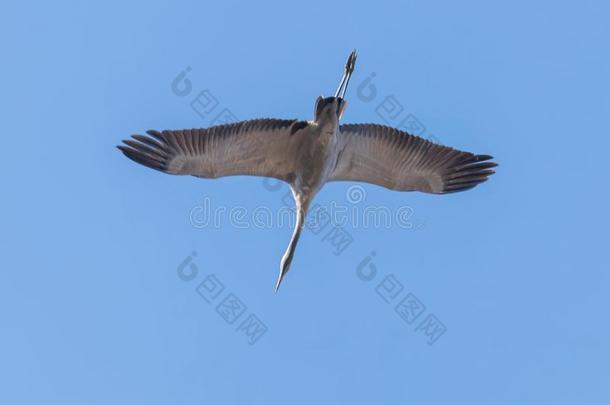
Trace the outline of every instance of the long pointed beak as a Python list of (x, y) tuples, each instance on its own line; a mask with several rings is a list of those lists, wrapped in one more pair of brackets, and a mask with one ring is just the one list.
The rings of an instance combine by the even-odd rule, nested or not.
[(356, 50), (353, 50), (350, 54), (347, 60), (345, 67), (344, 73), (338, 88), (337, 89), (335, 96), (344, 99), (349, 81), (354, 70), (357, 56)]
[(281, 271), (276, 282), (275, 289), (276, 294), (281, 284), (286, 273), (286, 272)]

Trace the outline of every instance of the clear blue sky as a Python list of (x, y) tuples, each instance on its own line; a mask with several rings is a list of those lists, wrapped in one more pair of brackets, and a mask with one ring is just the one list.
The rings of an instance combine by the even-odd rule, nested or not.
[[(312, 0), (297, 5), (285, 2), (105, 2), (98, 4), (5, 1), (0, 8), (2, 151), (3, 161), (0, 240), (0, 402), (8, 404), (280, 404), (342, 403), (493, 404), (610, 404), (610, 352), (608, 251), (610, 71), (610, 9), (604, 1), (493, 3), (485, 1), (353, 3)], [(290, 237), (291, 227), (194, 227), (188, 216), (207, 198), (213, 207), (280, 210), (285, 189), (273, 191), (258, 178), (237, 177), (210, 181), (164, 175), (134, 164), (114, 149), (119, 140), (147, 129), (206, 127), (224, 107), (240, 119), (260, 117), (311, 118), (315, 96), (334, 93), (345, 57), (353, 47), (360, 51), (344, 122), (383, 122), (377, 106), (391, 95), (426, 128), (423, 134), (463, 150), (494, 155), (500, 166), (491, 181), (469, 192), (445, 196), (393, 192), (364, 184), (362, 205), (412, 208), (411, 229), (398, 226), (373, 229), (347, 223), (343, 229), (354, 241), (338, 256), (322, 233), (305, 232), (292, 267), (278, 295), (272, 292), (280, 259)], [(322, 190), (317, 202), (348, 204), (349, 183), (335, 183)], [(205, 88), (219, 101), (214, 113), (200, 118), (189, 104)], [(405, 297), (416, 297), (425, 308), (416, 319), (403, 320), (395, 309)], [(180, 96), (172, 91), (172, 80), (189, 66), (190, 93)], [(237, 297), (244, 307), (237, 319), (224, 320), (223, 302)], [(373, 74), (376, 98), (358, 97), (356, 87)], [(441, 322), (446, 333), (427, 335), (424, 320)], [(248, 336), (247, 322), (258, 319), (267, 331)]]

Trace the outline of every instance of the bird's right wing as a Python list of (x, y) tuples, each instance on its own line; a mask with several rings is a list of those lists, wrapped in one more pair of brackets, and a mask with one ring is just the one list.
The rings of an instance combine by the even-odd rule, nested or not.
[(306, 122), (294, 120), (264, 119), (256, 119), (202, 129), (147, 131), (148, 136), (140, 135), (133, 135), (133, 139), (124, 140), (124, 145), (117, 146), (127, 157), (141, 164), (166, 173), (182, 175), (190, 175), (207, 178), (215, 178), (234, 175), (247, 175), (273, 177), (289, 182), (295, 171), (294, 167), (303, 128), (307, 126)]
[(494, 172), (491, 168), (498, 164), (488, 161), (493, 157), (486, 155), (477, 155), (436, 144), (424, 139), (387, 126), (372, 124), (347, 124), (340, 126), (339, 143), (340, 152), (337, 164), (329, 180), (334, 181), (348, 180), (366, 182), (401, 191), (420, 191), (429, 193), (442, 194), (467, 190), (487, 180)]

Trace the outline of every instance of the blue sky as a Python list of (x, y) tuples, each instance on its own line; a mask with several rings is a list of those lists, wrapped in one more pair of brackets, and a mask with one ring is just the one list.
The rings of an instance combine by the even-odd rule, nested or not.
[[(268, 2), (105, 2), (98, 4), (59, 2), (3, 2), (0, 13), (3, 155), (0, 275), (0, 402), (13, 404), (202, 403), (334, 403), (609, 404), (610, 396), (609, 280), (607, 261), (610, 83), (610, 8), (602, 1), (489, 3), (484, 1), (359, 3), (314, 1), (304, 3)], [(372, 185), (330, 184), (318, 195), (318, 203), (412, 209), (408, 226), (368, 228), (348, 223), (340, 229), (352, 240), (340, 254), (325, 235), (334, 227), (303, 234), (291, 269), (278, 295), (273, 292), (279, 261), (291, 234), (290, 226), (199, 226), (191, 217), (206, 200), (214, 207), (281, 210), (286, 189), (256, 178), (238, 177), (209, 181), (166, 175), (132, 164), (114, 146), (130, 134), (155, 129), (206, 127), (226, 108), (235, 118), (311, 118), (315, 97), (334, 92), (345, 58), (353, 47), (360, 52), (344, 122), (383, 122), (380, 106), (391, 96), (420, 127), (421, 135), (464, 150), (494, 155), (500, 166), (492, 180), (469, 192), (445, 196), (392, 192)], [(219, 103), (211, 113), (200, 117), (190, 104), (205, 90)], [(190, 90), (179, 96), (171, 84), (187, 67)], [(414, 319), (399, 317), (400, 302), (415, 302), (421, 310)], [(238, 302), (239, 318), (227, 316), (222, 303)], [(444, 333), (427, 333), (426, 322), (435, 322)], [(364, 199), (350, 204), (348, 192), (359, 192)], [(250, 321), (262, 328), (248, 335)]]

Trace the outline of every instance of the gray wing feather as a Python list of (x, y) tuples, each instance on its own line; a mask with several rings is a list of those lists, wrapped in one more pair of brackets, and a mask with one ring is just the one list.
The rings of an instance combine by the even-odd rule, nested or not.
[(347, 124), (340, 126), (339, 144), (340, 152), (337, 164), (329, 180), (334, 181), (348, 180), (366, 182), (401, 191), (419, 191), (440, 194), (467, 190), (487, 180), (490, 175), (495, 173), (491, 168), (498, 165), (489, 161), (493, 157), (486, 155), (477, 155), (436, 144), (424, 139), (390, 127), (376, 124)]
[(118, 148), (129, 158), (148, 167), (167, 173), (181, 175), (190, 175), (207, 178), (215, 178), (234, 175), (249, 175), (271, 177), (289, 181), (295, 170), (294, 164), (298, 150), (296, 131), (302, 127), (297, 120), (257, 119), (202, 129), (147, 131), (147, 135), (133, 135), (132, 139), (126, 140)]

